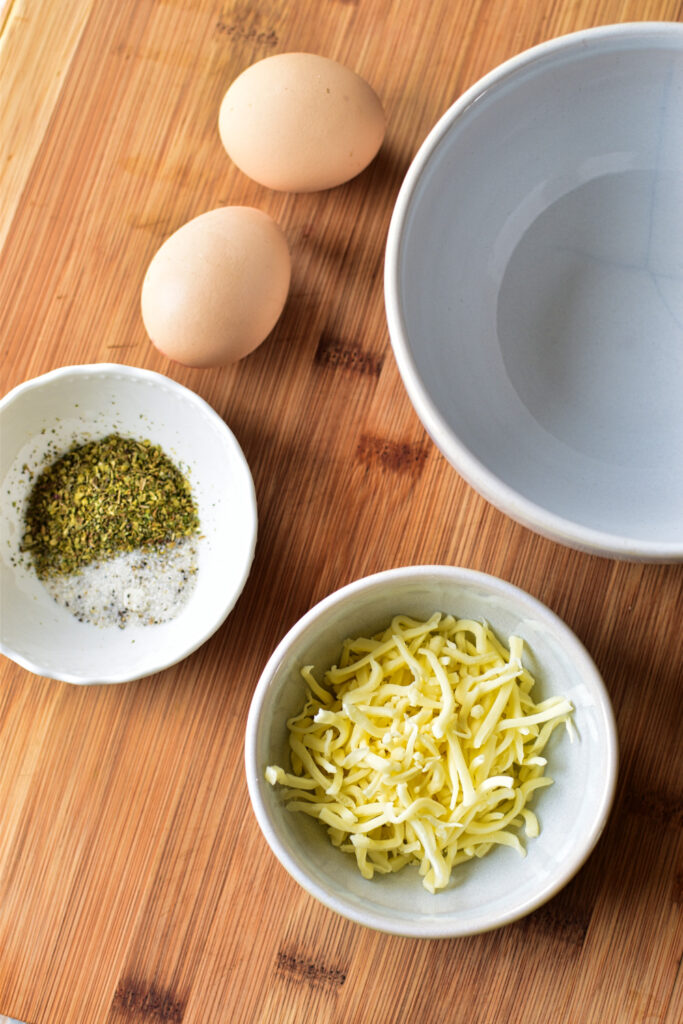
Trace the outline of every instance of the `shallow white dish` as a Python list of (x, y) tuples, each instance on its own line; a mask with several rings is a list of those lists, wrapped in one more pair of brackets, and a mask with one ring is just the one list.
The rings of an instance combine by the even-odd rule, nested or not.
[[(531, 596), (497, 578), (464, 569), (442, 566), (422, 566), (391, 570), (353, 582), (317, 604), (284, 637), (266, 665), (253, 697), (246, 730), (245, 761), (250, 798), (260, 827), (274, 854), (300, 885), (329, 908), (361, 924), (390, 933), (418, 937), (462, 936), (502, 926), (530, 912), (554, 895), (570, 879), (588, 857), (603, 830), (613, 800), (617, 770), (617, 738), (610, 701), (596, 667), (576, 637), (557, 616)], [(396, 874), (365, 880), (359, 873), (353, 857), (331, 846), (323, 826), (303, 814), (287, 811), (278, 788), (265, 782), (264, 771), (270, 763), (289, 767), (286, 720), (304, 706), (305, 688), (299, 669), (310, 663), (323, 671), (336, 661), (344, 638), (385, 628), (395, 614), (404, 613), (426, 620), (435, 610), (486, 620), (503, 641), (513, 632), (525, 639), (525, 664), (535, 677), (534, 700), (562, 694), (572, 700), (578, 740), (571, 743), (565, 729), (556, 730), (547, 749), (547, 773), (556, 782), (538, 793), (532, 806), (540, 818), (540, 837), (526, 840), (526, 858), (510, 848), (498, 848), (482, 859), (454, 868), (451, 887), (433, 896), (425, 890), (416, 868), (406, 868)]]
[(680, 561), (683, 554), (683, 24), (639, 23), (595, 28), (543, 43), (498, 67), (460, 97), (429, 134), (409, 170), (399, 195), (388, 235), (385, 274), (386, 309), (392, 345), (406, 389), (426, 429), (451, 463), (483, 496), (518, 521), (562, 543), (602, 555), (652, 561)]
[[(19, 385), (0, 402), (0, 475), (2, 518), (0, 538), (0, 651), (33, 673), (74, 683), (116, 683), (149, 675), (181, 660), (207, 640), (224, 621), (242, 591), (253, 559), (257, 528), (255, 492), (249, 468), (234, 435), (211, 407), (191, 391), (158, 373), (114, 363), (64, 367)], [(170, 621), (151, 626), (99, 627), (80, 622), (52, 599), (25, 559), (15, 563), (21, 537), (23, 506), (31, 484), (21, 467), (40, 468), (49, 445), (65, 451), (74, 441), (96, 439), (112, 432), (156, 443), (188, 476), (198, 508), (201, 534), (199, 539), (197, 582), (185, 607)]]

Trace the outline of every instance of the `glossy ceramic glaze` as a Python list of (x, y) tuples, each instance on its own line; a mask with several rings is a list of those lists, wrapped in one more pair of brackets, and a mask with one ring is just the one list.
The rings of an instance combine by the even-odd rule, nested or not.
[(645, 23), (592, 29), (543, 44), (502, 65), (462, 96), (434, 128), (412, 164), (396, 204), (388, 239), (385, 284), (388, 321), (393, 347), (406, 388), (427, 430), (456, 469), (489, 500), (524, 524), (561, 542), (601, 554), (654, 561), (683, 560), (683, 28), (683, 24)]
[[(424, 566), (391, 570), (351, 583), (313, 607), (282, 640), (266, 666), (255, 692), (247, 725), (245, 755), (248, 786), (254, 811), (267, 842), (285, 868), (308, 892), (335, 911), (355, 921), (386, 932), (417, 937), (441, 937), (471, 934), (494, 928), (523, 916), (550, 898), (572, 877), (592, 850), (604, 826), (613, 800), (617, 766), (617, 740), (611, 704), (597, 669), (576, 636), (549, 609), (519, 589), (499, 579), (465, 569), (443, 566)], [(533, 805), (542, 827), (539, 838), (525, 840), (526, 858), (505, 846), (455, 869), (450, 887), (433, 896), (426, 891), (415, 867), (367, 880), (360, 876), (353, 857), (333, 848), (322, 825), (306, 816), (286, 810), (280, 792), (265, 781), (265, 768), (274, 763), (289, 768), (286, 722), (305, 703), (305, 685), (300, 676), (301, 666), (312, 664), (322, 672), (336, 662), (344, 638), (380, 631), (400, 612), (425, 620), (436, 610), (488, 621), (502, 640), (514, 633), (525, 639), (525, 663), (536, 679), (534, 700), (562, 694), (572, 700), (578, 738), (572, 743), (564, 728), (555, 731), (547, 748), (548, 774), (555, 784), (539, 792)]]
[[(236, 439), (221, 418), (201, 398), (164, 375), (113, 363), (65, 367), (19, 385), (0, 402), (2, 533), (0, 537), (0, 580), (1, 618), (0, 651), (34, 673), (75, 683), (120, 682), (154, 673), (184, 658), (213, 634), (230, 612), (246, 581), (254, 553), (257, 524), (256, 504), (251, 473)], [(152, 441), (183, 469), (191, 483), (200, 518), (197, 583), (186, 605), (174, 619), (157, 625), (100, 628), (79, 621), (53, 601), (29, 565), (15, 563), (22, 530), (22, 510), (31, 482), (21, 466), (39, 468), (49, 445), (63, 451), (75, 441), (98, 438), (112, 432)]]

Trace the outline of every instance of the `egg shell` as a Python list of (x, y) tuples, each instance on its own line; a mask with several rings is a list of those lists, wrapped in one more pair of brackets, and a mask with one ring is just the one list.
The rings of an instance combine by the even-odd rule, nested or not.
[(194, 367), (206, 367), (233, 363), (255, 349), (271, 332), (282, 312), (289, 290), (291, 266), (288, 244), (280, 227), (264, 212), (250, 207), (228, 206), (207, 212), (186, 223), (165, 241), (150, 263), (142, 286), (141, 305), (144, 324), (152, 343), (164, 354), (177, 362)]
[(385, 115), (378, 96), (364, 79), (336, 61), (311, 53), (285, 53), (266, 58), (247, 68), (231, 85), (222, 101), (219, 117), (219, 133), (228, 155), (243, 172), (261, 184), (276, 190), (296, 192), (310, 192), (335, 187), (356, 176), (372, 161), (382, 144), (386, 127)]

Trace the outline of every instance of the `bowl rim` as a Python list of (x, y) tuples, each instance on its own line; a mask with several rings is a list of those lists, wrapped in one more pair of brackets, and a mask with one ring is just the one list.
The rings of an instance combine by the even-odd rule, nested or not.
[[(596, 845), (607, 823), (615, 797), (619, 761), (617, 728), (611, 701), (600, 672), (585, 647), (568, 625), (545, 604), (517, 586), (498, 577), (465, 567), (433, 564), (397, 567), (354, 580), (320, 600), (293, 625), (280, 641), (269, 658), (257, 683), (249, 710), (245, 734), (244, 756), (247, 785), (253, 812), (266, 842), (283, 867), (300, 886), (318, 901), (347, 919), (385, 933), (414, 938), (454, 938), (494, 930), (518, 920), (544, 904), (564, 887), (585, 863)], [(361, 912), (329, 893), (302, 869), (280, 840), (263, 795), (271, 789), (261, 777), (257, 754), (263, 708), (275, 683), (284, 660), (290, 649), (308, 633), (316, 631), (319, 617), (335, 607), (352, 601), (362, 592), (412, 579), (416, 583), (436, 579), (467, 585), (474, 584), (485, 587), (495, 595), (511, 597), (528, 613), (532, 614), (550, 627), (570, 648), (577, 665), (577, 674), (586, 681), (596, 701), (605, 727), (605, 768), (598, 810), (591, 830), (573, 850), (554, 879), (524, 903), (484, 924), (464, 925), (451, 918), (401, 923), (369, 908)]]
[(385, 249), (384, 285), (385, 309), (391, 345), (403, 384), (420, 420), (433, 441), (460, 475), (489, 502), (516, 521), (547, 538), (588, 553), (627, 560), (671, 563), (683, 561), (683, 541), (651, 541), (631, 538), (579, 524), (538, 504), (498, 478), (454, 433), (432, 400), (420, 376), (413, 357), (403, 314), (399, 282), (403, 233), (417, 187), (439, 145), (453, 125), (484, 93), (504, 83), (523, 69), (554, 54), (635, 39), (646, 41), (675, 39), (683, 49), (683, 23), (663, 21), (642, 21), (600, 26), (569, 33), (540, 43), (513, 56), (490, 71), (468, 88), (445, 112), (431, 129), (418, 149), (403, 180), (392, 213)]
[(140, 672), (106, 672), (94, 678), (88, 674), (48, 671), (38, 662), (18, 652), (0, 637), (0, 653), (35, 675), (77, 685), (106, 685), (130, 682), (158, 673), (182, 661), (204, 644), (222, 625), (234, 607), (245, 586), (254, 558), (258, 529), (258, 514), (255, 488), (250, 468), (239, 443), (227, 424), (211, 405), (195, 392), (164, 374), (143, 368), (122, 364), (105, 362), (101, 363), (64, 365), (18, 384), (0, 399), (0, 417), (8, 407), (28, 393), (62, 378), (73, 376), (117, 376), (144, 381), (176, 393), (200, 411), (233, 450), (236, 461), (243, 470), (245, 483), (243, 499), (248, 510), (251, 525), (250, 540), (243, 571), (235, 587), (214, 616), (206, 620), (203, 630), (180, 653), (168, 656), (159, 648), (159, 658), (153, 667)]

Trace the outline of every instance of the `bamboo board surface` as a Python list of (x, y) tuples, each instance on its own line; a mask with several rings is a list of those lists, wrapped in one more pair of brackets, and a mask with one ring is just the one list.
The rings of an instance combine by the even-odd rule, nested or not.
[[(127, 1022), (326, 1024), (473, 1022), (676, 1023), (682, 1019), (681, 711), (683, 567), (619, 563), (565, 549), (513, 523), (470, 489), (429, 442), (403, 389), (389, 346), (382, 296), (383, 247), (392, 206), (411, 157), (435, 120), (465, 88), (504, 59), (549, 37), (597, 24), (634, 20), (683, 20), (681, 0), (250, 0), (6, 0), (0, 7), (0, 192), (2, 392), (39, 373), (73, 362), (117, 361), (159, 370), (195, 390), (225, 418), (245, 451), (256, 483), (260, 529), (254, 568), (235, 610), (215, 636), (183, 663), (149, 679), (122, 686), (80, 688), (39, 678), (4, 660), (0, 688), (0, 1013), (35, 1024), (121, 1024)], [(301, 891), (269, 853), (251, 813), (242, 766), (243, 732), (252, 691), (268, 656), (281, 636), (315, 601), (352, 579), (391, 566), (435, 562), (463, 565), (500, 575), (542, 599), (574, 629), (599, 665), (614, 703), (620, 736), (621, 767), (615, 808), (597, 850), (565, 890), (525, 920), (494, 933), (462, 940), (418, 941), (380, 935), (336, 917)], [(139, 293), (146, 266), (163, 239), (192, 216), (228, 202), (259, 206), (284, 226), (293, 254), (292, 292), (282, 319), (268, 341), (238, 366), (199, 371), (169, 363), (149, 345), (139, 316)], [(215, 128), (221, 97), (236, 74), (258, 58), (289, 50), (311, 50), (343, 61), (368, 79), (382, 98), (390, 122), (384, 148), (366, 173), (338, 190), (311, 195), (279, 195), (250, 182), (230, 164)]]

